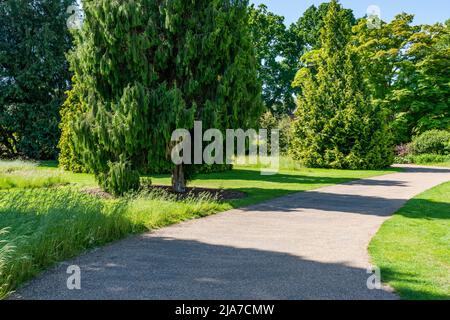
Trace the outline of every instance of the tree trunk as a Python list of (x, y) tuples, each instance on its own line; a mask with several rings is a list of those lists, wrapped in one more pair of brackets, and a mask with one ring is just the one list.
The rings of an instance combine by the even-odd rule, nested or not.
[(177, 193), (186, 193), (186, 182), (183, 169), (183, 165), (178, 165), (174, 168), (172, 176), (172, 183), (173, 191)]
[(17, 153), (16, 150), (17, 142), (13, 134), (5, 129), (4, 130), (1, 126), (0, 129), (0, 156), (3, 158), (12, 158), (10, 159), (17, 157)]

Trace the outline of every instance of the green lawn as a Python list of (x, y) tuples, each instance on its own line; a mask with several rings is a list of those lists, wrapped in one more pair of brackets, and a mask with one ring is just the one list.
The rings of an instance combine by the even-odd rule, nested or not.
[[(296, 192), (310, 190), (326, 186), (395, 172), (400, 169), (392, 169), (373, 171), (332, 170), (324, 169), (310, 169), (301, 167), (291, 160), (282, 158), (280, 174), (269, 176), (261, 176), (258, 166), (235, 166), (234, 171), (219, 173), (198, 175), (195, 180), (190, 182), (188, 186), (222, 189), (231, 189), (244, 192), (249, 196), (244, 199), (226, 202), (231, 207), (241, 207)], [(58, 178), (59, 184), (69, 184), (75, 188), (98, 187), (94, 176), (89, 174), (77, 174), (61, 171), (57, 166), (57, 162), (46, 162), (32, 166), (28, 163), (14, 163), (15, 171), (1, 170), (8, 167), (8, 162), (0, 162), (0, 190), (2, 190), (1, 181), (11, 176), (16, 177), (33, 176), (42, 177), (41, 186), (52, 185), (48, 180)], [(160, 176), (150, 177), (154, 185), (170, 185), (170, 176)]]
[[(22, 283), (59, 261), (69, 259), (87, 250), (125, 237), (131, 234), (140, 233), (183, 221), (206, 216), (233, 208), (249, 205), (294, 192), (303, 191), (362, 178), (390, 173), (394, 170), (380, 171), (349, 171), (339, 170), (305, 169), (289, 162), (283, 164), (283, 170), (276, 176), (262, 176), (257, 167), (236, 167), (233, 171), (215, 174), (201, 175), (191, 182), (191, 186), (241, 190), (249, 195), (244, 199), (222, 202), (208, 198), (177, 201), (171, 196), (160, 192), (126, 197), (121, 199), (109, 200), (100, 199), (79, 192), (85, 188), (97, 187), (94, 177), (88, 174), (74, 174), (59, 170), (55, 162), (46, 162), (41, 164), (21, 162), (0, 162), (0, 298), (4, 297)], [(156, 176), (151, 178), (154, 184), (166, 185), (170, 183), (170, 176)]]
[(437, 163), (427, 164), (427, 166), (442, 167), (450, 167), (450, 160), (449, 162), (445, 162)]
[(370, 251), (374, 264), (381, 268), (383, 280), (394, 288), (402, 298), (419, 300), (428, 299), (450, 299), (450, 182), (428, 191), (412, 200), (391, 219), (385, 223), (370, 245)]

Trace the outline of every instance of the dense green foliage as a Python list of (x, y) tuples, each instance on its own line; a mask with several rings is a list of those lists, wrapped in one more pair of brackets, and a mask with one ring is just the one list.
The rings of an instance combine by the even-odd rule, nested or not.
[(423, 300), (450, 299), (449, 283), (450, 257), (448, 253), (450, 249), (450, 244), (448, 240), (450, 236), (450, 222), (449, 218), (450, 206), (450, 183), (445, 183), (411, 200), (391, 219), (385, 223), (371, 243), (369, 249), (374, 264), (381, 269), (382, 280), (391, 286), (404, 299)]
[(415, 138), (414, 139), (411, 145), (411, 150), (413, 154), (418, 155), (425, 154), (448, 155), (450, 154), (450, 132), (448, 131), (431, 130)]
[(385, 114), (379, 106), (371, 103), (370, 94), (366, 88), (359, 60), (354, 47), (350, 41), (351, 27), (347, 18), (347, 14), (336, 1), (332, 1), (325, 19), (325, 23), (321, 33), (321, 48), (308, 53), (302, 58), (306, 66), (298, 72), (295, 83), (301, 87), (302, 92), (299, 99), (294, 126), (292, 154), (298, 159), (302, 160), (307, 166), (318, 167), (361, 169), (368, 169), (381, 168), (392, 164), (393, 158), (393, 150), (387, 128)]
[(19, 156), (37, 159), (44, 159), (55, 158), (57, 154), (56, 144), (59, 138), (58, 124), (59, 120), (59, 109), (64, 99), (64, 92), (68, 89), (70, 77), (65, 55), (71, 46), (71, 41), (66, 22), (68, 16), (65, 11), (75, 0), (41, 0), (37, 1), (21, 0), (6, 0), (0, 2), (0, 156), (9, 158)]
[[(111, 200), (94, 197), (78, 191), (86, 188), (91, 189), (97, 187), (95, 180), (90, 174), (76, 174), (51, 167), (46, 163), (40, 166), (36, 163), (0, 161), (0, 183), (6, 179), (16, 186), (16, 190), (0, 191), (0, 300), (19, 285), (57, 262), (71, 258), (87, 250), (122, 238), (132, 233), (152, 230), (190, 219), (202, 217), (218, 212), (257, 203), (295, 192), (314, 189), (329, 185), (389, 173), (385, 171), (345, 171), (314, 169), (306, 169), (299, 166), (286, 166), (282, 160), (282, 174), (268, 177), (262, 177), (257, 167), (242, 167), (229, 172), (200, 175), (191, 184), (198, 187), (232, 189), (246, 192), (248, 197), (221, 203), (207, 196), (179, 201), (177, 197), (157, 190), (123, 198)], [(54, 186), (44, 177), (60, 177), (61, 181), (70, 182), (70, 187), (48, 188)], [(170, 176), (151, 177), (159, 185), (170, 185)], [(23, 177), (28, 177), (30, 181), (43, 183), (23, 184)]]
[(436, 130), (430, 130), (414, 138), (412, 143), (398, 146), (396, 152), (397, 152), (396, 163), (407, 164), (416, 164), (421, 165), (426, 164), (440, 166), (448, 166), (450, 161), (450, 131)]
[(409, 164), (424, 165), (428, 165), (438, 167), (446, 167), (450, 166), (450, 155), (427, 154), (413, 155), (415, 154), (408, 154), (403, 156), (397, 156), (395, 159), (395, 163), (400, 164)]
[(448, 129), (450, 125), (450, 89), (448, 83), (450, 75), (450, 35), (449, 31), (450, 23), (443, 24), (416, 26), (412, 25), (414, 16), (405, 14), (400, 14), (390, 23), (382, 23), (380, 29), (371, 29), (367, 27), (367, 21), (363, 18), (354, 29), (353, 41), (357, 44), (359, 54), (362, 60), (366, 80), (373, 96), (385, 109), (390, 111), (396, 143), (410, 142), (412, 137), (432, 129)]
[[(269, 111), (263, 114), (260, 120), (261, 129), (262, 128), (266, 129), (269, 133), (273, 130), (279, 130), (280, 133), (279, 138), (279, 143), (280, 153), (283, 155), (288, 155), (291, 139), (291, 133), (292, 120), (290, 116), (286, 115), (280, 115), (276, 116)], [(269, 151), (271, 147), (271, 141), (269, 136), (268, 138), (267, 144), (268, 146)]]
[[(247, 7), (247, 1), (195, 1), (187, 3), (175, 0), (121, 2), (117, 1), (87, 0), (85, 6), (87, 17), (84, 30), (76, 36), (77, 46), (70, 58), (74, 71), (80, 78), (74, 80), (71, 86), (65, 53), (71, 48), (72, 42), (66, 25), (68, 14), (66, 10), (75, 0), (41, 0), (32, 2), (24, 0), (8, 0), (0, 2), (0, 158), (22, 157), (40, 159), (55, 159), (58, 155), (63, 168), (77, 172), (94, 170), (105, 187), (115, 162), (128, 173), (165, 173), (174, 170), (168, 158), (168, 141), (170, 132), (176, 127), (191, 128), (194, 120), (203, 120), (205, 127), (230, 128), (254, 126), (262, 111), (258, 96), (261, 90), (265, 107), (278, 119), (284, 119), (296, 109), (295, 95), (305, 96), (306, 87), (300, 83), (304, 73), (295, 74), (308, 65), (313, 74), (318, 71), (314, 61), (323, 46), (321, 34), (331, 2), (309, 7), (297, 22), (288, 27), (284, 23), (284, 17), (271, 13), (265, 5)], [(370, 28), (365, 18), (355, 20), (352, 10), (340, 7), (340, 16), (344, 25), (353, 26), (351, 41), (360, 61), (358, 66), (368, 90), (373, 110), (379, 108), (386, 112), (394, 141), (398, 144), (408, 143), (416, 136), (433, 129), (450, 130), (450, 90), (448, 84), (450, 73), (450, 22), (432, 25), (413, 25), (413, 15), (401, 14), (389, 23), (381, 22), (381, 28)], [(189, 179), (194, 173), (230, 169), (226, 166), (184, 166), (181, 178)], [(124, 174), (136, 180), (130, 184), (137, 187), (137, 174)], [(119, 123), (123, 124), (120, 130), (112, 130)], [(86, 152), (93, 147), (97, 152)], [(145, 110), (138, 106), (149, 105)]]
[(304, 49), (303, 40), (284, 25), (284, 17), (276, 15), (268, 10), (265, 5), (261, 5), (256, 8), (253, 4), (250, 8), (250, 16), (249, 23), (253, 44), (256, 54), (256, 58), (259, 64), (258, 74), (263, 86), (263, 99), (266, 106), (273, 114), (278, 115), (292, 113), (296, 106), (294, 96), (297, 91), (291, 85), (292, 81), (299, 66), (299, 59)]
[[(60, 125), (61, 133), (61, 137), (58, 146), (60, 150), (58, 161), (61, 168), (76, 173), (90, 172), (89, 168), (82, 164), (80, 155), (77, 151), (75, 143), (75, 134), (73, 128), (74, 123), (83, 115), (82, 105), (80, 101), (78, 88), (76, 79), (74, 78), (72, 82), (73, 84), (73, 88), (67, 92), (67, 98), (61, 109), (61, 121)], [(195, 171), (199, 173), (208, 173), (228, 171), (232, 169), (232, 165), (205, 165), (196, 167)], [(146, 173), (157, 174), (171, 174), (172, 166), (168, 164), (161, 168), (153, 168)]]
[[(305, 46), (305, 49), (310, 50), (320, 49), (322, 45), (321, 38), (321, 31), (324, 26), (324, 21), (329, 9), (330, 3), (326, 2), (317, 6), (313, 5), (307, 9), (297, 22), (290, 27), (290, 32), (297, 36)], [(356, 20), (351, 9), (341, 8), (342, 12), (342, 18), (347, 21), (348, 24), (352, 26), (356, 24)]]
[[(249, 24), (259, 66), (258, 74), (263, 86), (263, 99), (267, 108), (277, 117), (293, 113), (296, 108), (295, 95), (299, 94), (300, 88), (291, 85), (301, 64), (300, 57), (311, 49), (318, 49), (320, 45), (320, 32), (323, 26), (323, 21), (329, 7), (329, 3), (323, 3), (319, 7), (311, 6), (297, 22), (289, 27), (284, 26), (284, 17), (271, 13), (265, 5), (251, 6)], [(356, 22), (352, 10), (343, 9), (345, 19), (353, 26)]]
[[(248, 30), (247, 1), (198, 0), (192, 1), (171, 0), (159, 1), (144, 0), (129, 2), (92, 0), (84, 2), (85, 18), (82, 31), (77, 33), (76, 48), (71, 56), (71, 64), (77, 78), (83, 112), (74, 126), (75, 144), (83, 163), (95, 173), (101, 186), (107, 191), (117, 194), (139, 186), (139, 174), (160, 171), (172, 166), (170, 159), (170, 140), (173, 130), (178, 128), (191, 129), (195, 120), (202, 120), (205, 128), (251, 128), (262, 113), (260, 94), (261, 87), (257, 79), (256, 62)], [(181, 182), (181, 192), (186, 179), (195, 168), (188, 166), (178, 167), (174, 171), (174, 182)]]

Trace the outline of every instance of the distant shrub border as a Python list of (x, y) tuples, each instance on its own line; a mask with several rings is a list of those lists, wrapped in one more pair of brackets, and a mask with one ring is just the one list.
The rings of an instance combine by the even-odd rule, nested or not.
[(450, 132), (443, 130), (432, 130), (424, 133), (414, 139), (412, 143), (405, 145), (401, 145), (396, 148), (396, 152), (397, 156), (395, 162), (399, 164), (433, 164), (450, 162)]
[(404, 157), (396, 157), (395, 162), (395, 163), (400, 164), (415, 164), (422, 165), (440, 163), (450, 162), (450, 155), (444, 156), (446, 155), (426, 154), (421, 154), (423, 155), (418, 155), (416, 156), (412, 155), (408, 155)]
[(411, 145), (411, 151), (413, 155), (423, 155), (427, 154), (444, 155), (450, 155), (450, 132), (442, 130), (432, 130), (428, 131), (414, 139)]

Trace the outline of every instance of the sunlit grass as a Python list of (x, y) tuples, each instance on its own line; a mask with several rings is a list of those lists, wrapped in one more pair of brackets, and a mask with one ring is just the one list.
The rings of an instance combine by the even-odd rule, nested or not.
[[(381, 170), (342, 170), (316, 169), (306, 168), (297, 162), (288, 157), (281, 157), (280, 162), (280, 170), (276, 174), (270, 175), (263, 175), (261, 169), (265, 165), (257, 164), (235, 165), (233, 171), (197, 175), (193, 180), (189, 182), (190, 186), (196, 187), (222, 189), (230, 189), (240, 191), (245, 193), (249, 196), (247, 198), (229, 201), (233, 207), (239, 207), (253, 204), (268, 200), (293, 193), (310, 190), (341, 183), (349, 182), (353, 180), (373, 177), (397, 172), (402, 170), (392, 168)], [(154, 184), (161, 185), (170, 185), (171, 181), (170, 176), (155, 176), (151, 177)]]
[(381, 268), (383, 280), (393, 287), (402, 298), (420, 300), (429, 299), (433, 300), (438, 299), (450, 300), (450, 183), (446, 183), (426, 192), (412, 200), (391, 219), (385, 223), (370, 245), (370, 250), (374, 264)]

